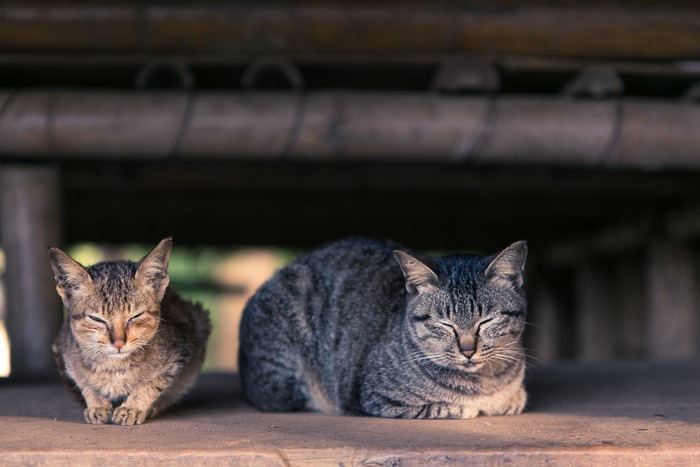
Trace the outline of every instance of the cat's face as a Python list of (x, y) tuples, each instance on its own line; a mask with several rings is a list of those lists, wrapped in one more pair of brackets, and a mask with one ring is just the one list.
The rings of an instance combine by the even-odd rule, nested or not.
[(72, 333), (82, 350), (93, 356), (122, 359), (146, 346), (158, 332), (160, 320), (160, 304), (168, 284), (167, 267), (172, 243), (170, 239), (165, 239), (138, 263), (127, 261), (103, 262), (86, 269), (59, 249), (51, 248), (49, 254), (55, 277), (57, 290), (69, 312)]
[(523, 358), (519, 340), (525, 325), (526, 302), (522, 288), (522, 276), (527, 250), (525, 242), (518, 242), (505, 249), (494, 259), (460, 256), (448, 257), (437, 260), (433, 258), (417, 258), (405, 252), (395, 252), (396, 257), (405, 275), (408, 294), (406, 317), (408, 332), (418, 349), (408, 360), (427, 362), (457, 371), (474, 372), (486, 366), (494, 369), (517, 362)]

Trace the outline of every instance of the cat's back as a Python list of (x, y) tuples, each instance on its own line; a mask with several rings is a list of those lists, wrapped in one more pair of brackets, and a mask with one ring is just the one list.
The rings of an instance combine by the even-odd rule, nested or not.
[(392, 251), (400, 246), (395, 244), (359, 238), (351, 238), (327, 244), (301, 256), (278, 272), (256, 292), (246, 305), (240, 327), (240, 370), (246, 395), (255, 405), (266, 410), (297, 410), (311, 408), (329, 413), (345, 413), (354, 400), (354, 391), (362, 363), (373, 347), (379, 342), (391, 320), (399, 315), (403, 306), (405, 289), (400, 268), (392, 256)]
[(164, 296), (161, 306), (161, 315), (162, 325), (170, 329), (173, 334), (171, 344), (182, 348), (185, 353), (199, 353), (203, 354), (205, 345), (211, 331), (211, 324), (208, 312), (199, 304), (183, 298), (169, 287)]
[(362, 238), (349, 238), (326, 244), (300, 256), (292, 263), (278, 271), (256, 294), (249, 304), (255, 307), (258, 298), (265, 302), (266, 297), (274, 296), (276, 301), (304, 302), (305, 307), (286, 307), (279, 311), (292, 310), (313, 316), (322, 313), (340, 312), (345, 308), (351, 308), (360, 303), (366, 304), (359, 311), (380, 308), (386, 304), (387, 300), (394, 302), (403, 291), (402, 275), (399, 267), (391, 254), (399, 245), (389, 242), (384, 242)]
[(323, 273), (323, 279), (329, 282), (337, 282), (349, 277), (357, 284), (375, 282), (380, 278), (386, 280), (395, 278), (400, 281), (401, 277), (400, 269), (392, 256), (393, 250), (401, 247), (397, 244), (358, 237), (353, 237), (326, 244), (299, 257), (295, 263), (299, 266), (305, 267), (317, 273)]

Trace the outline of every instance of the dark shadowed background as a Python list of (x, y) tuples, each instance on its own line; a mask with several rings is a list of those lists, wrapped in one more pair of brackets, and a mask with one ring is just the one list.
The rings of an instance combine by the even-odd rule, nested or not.
[(48, 349), (62, 316), (45, 253), (49, 245), (62, 245), (84, 263), (125, 256), (135, 260), (166, 235), (176, 238), (171, 268), (172, 286), (211, 309), (215, 327), (206, 368), (234, 370), (239, 313), (247, 297), (275, 270), (301, 251), (338, 237), (358, 235), (392, 239), (428, 253), (463, 251), (492, 254), (519, 239), (529, 240), (527, 287), (531, 302), (526, 340), (535, 365), (559, 360), (694, 359), (700, 354), (699, 272), (700, 190), (700, 11), (692, 1), (637, 0), (617, 3), (574, 0), (423, 1), (149, 1), (6, 0), (0, 4), (0, 275), (0, 374), (39, 376), (53, 373)]

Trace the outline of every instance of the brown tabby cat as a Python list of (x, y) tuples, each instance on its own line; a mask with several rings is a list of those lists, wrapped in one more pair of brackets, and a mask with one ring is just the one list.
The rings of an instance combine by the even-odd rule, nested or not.
[(84, 413), (87, 423), (129, 425), (140, 424), (159, 413), (183, 395), (195, 382), (203, 362), (210, 326), (208, 315), (202, 307), (182, 299), (168, 287), (169, 281), (167, 271), (173, 239), (166, 238), (137, 263), (125, 260), (98, 263), (86, 269), (58, 248), (50, 248), (49, 254), (58, 293), (69, 311), (52, 348), (59, 371), (69, 389), (87, 406)]

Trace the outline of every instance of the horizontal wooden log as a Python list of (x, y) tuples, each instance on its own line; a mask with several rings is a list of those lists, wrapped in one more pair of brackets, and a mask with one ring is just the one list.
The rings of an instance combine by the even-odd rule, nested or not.
[(695, 127), (700, 118), (700, 106), (660, 99), (635, 99), (608, 101), (575, 100), (541, 96), (464, 97), (414, 93), (314, 92), (307, 93), (137, 92), (109, 91), (17, 91), (0, 93), (0, 158), (117, 159), (157, 160), (166, 158), (199, 159), (293, 158), (300, 159), (412, 159), (426, 161), (467, 161), (484, 164), (555, 165), (579, 167), (607, 166), (652, 169), (700, 169), (700, 134)]
[(0, 50), (20, 52), (53, 51), (109, 51), (117, 53), (214, 51), (254, 55), (262, 53), (285, 54), (305, 53), (386, 55), (422, 52), (480, 53), (647, 59), (697, 59), (700, 40), (700, 10), (691, 2), (634, 1), (617, 6), (601, 2), (566, 1), (554, 2), (527, 1), (475, 2), (365, 2), (361, 1), (324, 3), (271, 1), (257, 2), (147, 2), (58, 2), (13, 0), (4, 2), (0, 18)]

